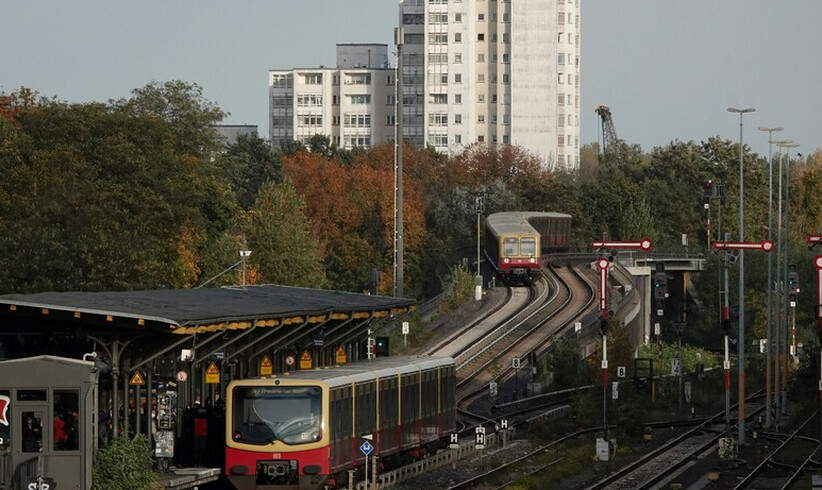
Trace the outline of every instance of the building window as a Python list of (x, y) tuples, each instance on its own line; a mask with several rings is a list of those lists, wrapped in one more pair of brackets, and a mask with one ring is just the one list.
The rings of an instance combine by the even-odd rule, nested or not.
[(503, 119), (503, 124), (507, 125), (510, 124), (510, 114), (503, 114), (502, 121)]
[(491, 102), (494, 103), (498, 102), (497, 101), (497, 94), (492, 94), (491, 98)]
[(503, 144), (510, 144), (510, 135), (503, 135)]
[(447, 54), (445, 53), (429, 53), (429, 64), (446, 64), (447, 62)]
[(509, 40), (510, 38), (508, 33), (503, 33), (502, 39), (503, 41), (503, 43), (507, 43), (511, 42)]
[(480, 123), (484, 123), (485, 121), (485, 116), (483, 115), (478, 115), (478, 122)]
[(502, 80), (504, 84), (510, 83), (509, 82), (509, 74), (503, 74), (503, 80)]
[(509, 14), (507, 13), (503, 13), (503, 22), (508, 22), (509, 20)]
[(396, 119), (394, 115), (389, 115), (391, 116), (387, 116), (386, 123), (387, 126), (394, 126), (396, 121)]
[(455, 124), (462, 124), (462, 115), (460, 114), (456, 114), (454, 120)]
[(454, 38), (454, 42), (457, 43), (461, 43), (462, 41), (462, 34), (460, 33), (455, 33)]
[(460, 84), (462, 83), (462, 78), (461, 74), (457, 73), (459, 74), (455, 74), (455, 83)]
[(558, 65), (565, 65), (565, 54), (563, 53), (558, 53), (557, 57)]
[(370, 147), (370, 137), (366, 135), (346, 135), (345, 138), (345, 148), (362, 147)]
[(429, 103), (434, 104), (447, 104), (447, 94), (430, 94)]
[(303, 115), (298, 117), (300, 126), (322, 126), (322, 115)]
[(483, 13), (479, 13), (478, 16), (478, 21), (484, 21), (485, 19), (485, 15)]
[(323, 103), (323, 99), (322, 95), (318, 94), (306, 94), (302, 95), (297, 95), (297, 105), (300, 107), (321, 107)]
[(485, 62), (485, 57), (484, 53), (479, 53), (477, 56), (477, 62), (481, 62), (479, 63)]
[(477, 79), (478, 83), (484, 83), (485, 81), (485, 75), (483, 74), (478, 74)]
[(462, 143), (462, 139), (461, 134), (456, 134), (454, 137), (454, 141), (456, 144), (460, 144)]
[(560, 147), (564, 147), (565, 138), (563, 134), (559, 134), (561, 135), (558, 135), (558, 146)]
[(354, 94), (352, 95), (347, 95), (348, 103), (353, 105), (357, 105), (370, 104), (371, 102), (371, 98), (370, 94)]
[(485, 102), (485, 94), (478, 94), (478, 102), (483, 103)]
[(396, 103), (396, 96), (394, 95), (388, 95), (386, 98), (386, 105), (395, 105)]
[(484, 135), (479, 135), (477, 141), (481, 143), (485, 141), (485, 139)]
[(429, 13), (429, 24), (446, 24), (448, 18), (446, 13)]
[(351, 128), (367, 128), (371, 126), (371, 119), (370, 114), (346, 114), (344, 117), (344, 127)]
[(430, 33), (429, 36), (429, 44), (436, 45), (443, 44), (447, 44), (448, 41), (446, 33)]
[(436, 147), (443, 147), (448, 146), (447, 135), (443, 134), (433, 134), (429, 136), (431, 144)]
[(302, 75), (302, 80), (304, 84), (309, 85), (317, 85), (322, 84), (322, 73), (309, 73)]
[(503, 53), (502, 58), (502, 62), (504, 63), (508, 63), (509, 61), (509, 54), (507, 53)]
[(429, 114), (429, 126), (436, 126), (438, 127), (447, 126), (448, 122), (448, 118), (447, 114), (441, 113), (437, 113), (433, 114)]
[(460, 53), (455, 53), (454, 63), (457, 64), (461, 64), (462, 62), (462, 54)]
[(479, 33), (477, 39), (480, 42), (484, 42), (485, 38), (485, 37), (484, 33)]
[(456, 23), (460, 23), (462, 20), (462, 14), (460, 13), (455, 13), (455, 17), (454, 19)]
[(355, 74), (347, 74), (345, 77), (345, 85), (371, 85), (371, 73), (357, 73)]
[(454, 100), (455, 104), (461, 104), (462, 102), (462, 95), (460, 94), (455, 94), (454, 96)]

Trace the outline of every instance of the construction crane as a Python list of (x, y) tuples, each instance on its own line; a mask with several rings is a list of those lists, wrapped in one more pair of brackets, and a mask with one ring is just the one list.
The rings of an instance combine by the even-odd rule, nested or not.
[(598, 105), (595, 111), (601, 118), (602, 133), (603, 137), (602, 142), (602, 153), (604, 154), (618, 141), (610, 109), (608, 106), (602, 105)]

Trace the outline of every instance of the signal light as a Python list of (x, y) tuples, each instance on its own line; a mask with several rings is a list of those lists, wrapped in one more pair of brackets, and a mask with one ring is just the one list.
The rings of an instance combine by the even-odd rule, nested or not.
[(377, 357), (385, 357), (389, 356), (389, 337), (376, 337), (375, 353)]
[(608, 319), (604, 318), (600, 318), (599, 331), (599, 332), (601, 336), (605, 336), (607, 335), (608, 325)]

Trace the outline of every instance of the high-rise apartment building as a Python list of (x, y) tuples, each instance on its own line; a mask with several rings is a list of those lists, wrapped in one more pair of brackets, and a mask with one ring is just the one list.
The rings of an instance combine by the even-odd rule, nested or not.
[(403, 55), (403, 121), (405, 138), (420, 145), (430, 145), (443, 152), (458, 153), (472, 142), (519, 145), (542, 159), (545, 167), (576, 168), (579, 164), (579, 51), (580, 29), (579, 0), (403, 0), (399, 7), (404, 36)]
[(328, 135), (338, 147), (349, 149), (356, 147), (368, 147), (394, 139), (395, 111), (395, 69), (389, 65), (387, 44), (337, 44), (337, 68), (312, 68), (269, 71), (269, 94), (270, 140), (272, 147), (279, 147), (281, 142), (294, 140), (305, 143), (316, 134)]

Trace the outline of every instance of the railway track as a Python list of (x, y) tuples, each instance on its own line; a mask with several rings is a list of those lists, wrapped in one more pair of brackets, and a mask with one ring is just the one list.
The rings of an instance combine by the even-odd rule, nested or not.
[(822, 449), (817, 432), (813, 437), (808, 435), (818, 427), (815, 423), (820, 410), (816, 410), (791, 434), (764, 433), (763, 436), (777, 438), (783, 441), (772, 451), (736, 485), (735, 489), (771, 488), (775, 489), (804, 488), (808, 486), (806, 481), (804, 486), (799, 484), (799, 477), (810, 470), (819, 470), (820, 464), (817, 457)]
[[(681, 435), (670, 440), (658, 448), (650, 452), (586, 489), (591, 490), (607, 489), (612, 490), (630, 490), (654, 488), (678, 473), (686, 465), (705, 454), (716, 449), (719, 439), (726, 435), (721, 428), (724, 424), (725, 411), (723, 410)], [(752, 407), (748, 406), (746, 419), (752, 419), (765, 409), (763, 404), (757, 404)], [(762, 398), (762, 392), (749, 396), (745, 405), (749, 405), (752, 400)], [(738, 404), (732, 409), (736, 411)]]

